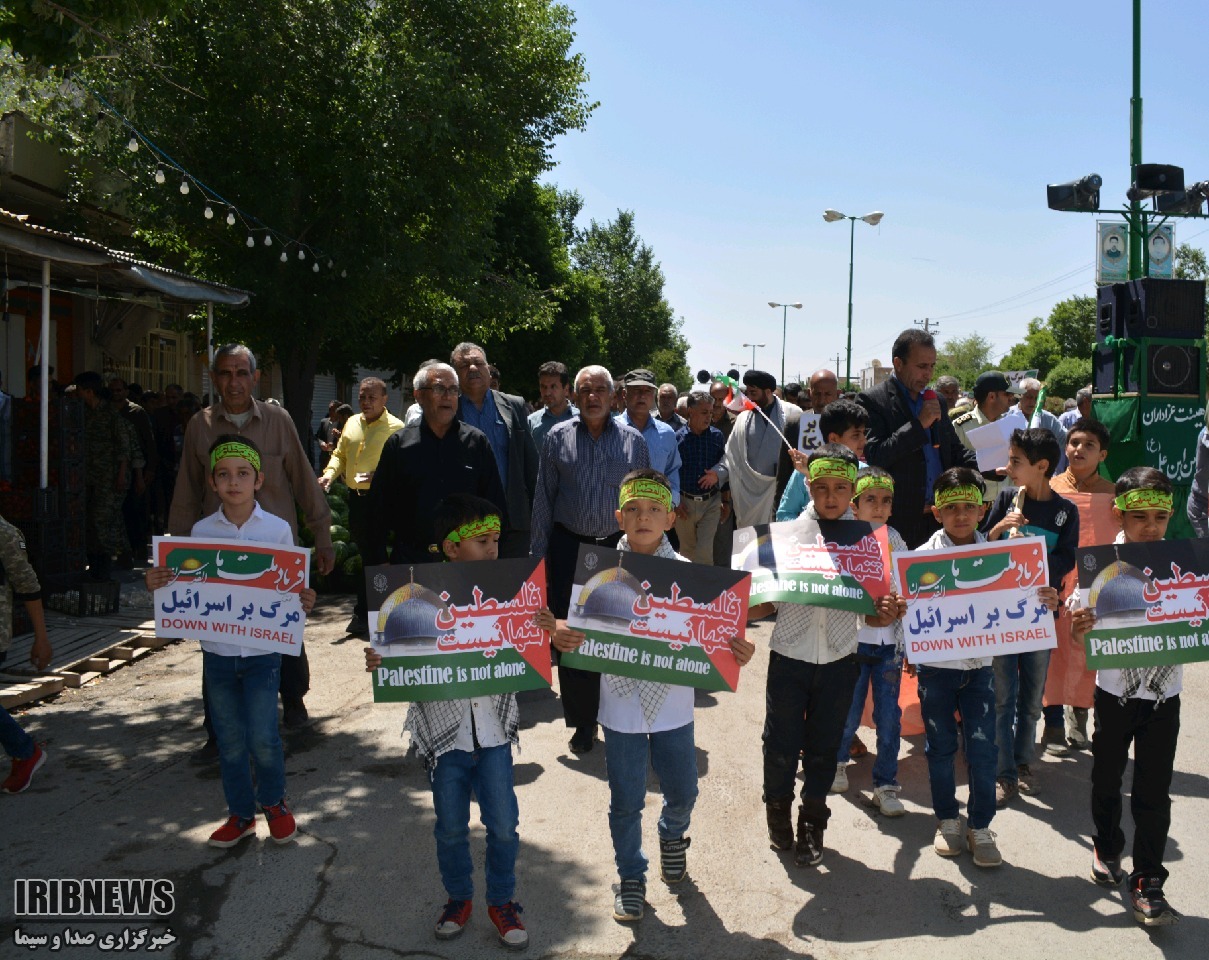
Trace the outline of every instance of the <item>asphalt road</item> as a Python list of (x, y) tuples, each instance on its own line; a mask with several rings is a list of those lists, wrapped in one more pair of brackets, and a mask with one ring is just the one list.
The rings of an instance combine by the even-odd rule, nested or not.
[[(1088, 881), (1090, 755), (1038, 760), (1039, 796), (1019, 799), (993, 821), (1006, 864), (998, 870), (976, 869), (968, 854), (951, 861), (935, 855), (922, 737), (903, 740), (900, 771), (907, 817), (885, 820), (868, 808), (871, 756), (850, 766), (851, 791), (834, 799), (822, 866), (799, 869), (767, 845), (760, 799), (760, 738), (766, 653), (759, 651), (734, 694), (699, 695), (696, 732), (701, 791), (691, 830), (690, 880), (675, 890), (650, 877), (647, 916), (635, 926), (611, 919), (613, 873), (603, 749), (573, 758), (553, 692), (522, 697), (522, 740), (516, 768), (522, 839), (518, 894), (531, 935), (529, 957), (742, 958), (874, 956), (934, 960), (979, 957), (1205, 958), (1209, 953), (1209, 815), (1209, 667), (1187, 669), (1168, 864), (1168, 897), (1185, 918), (1176, 926), (1149, 931), (1136, 926), (1121, 893), (1105, 892)], [(49, 946), (18, 947), (13, 936), (120, 933), (126, 927), (176, 937), (160, 954), (192, 958), (381, 958), (407, 956), (470, 958), (502, 956), (481, 898), (483, 834), (476, 821), (471, 835), (480, 894), (470, 926), (460, 940), (438, 943), (430, 931), (445, 897), (437, 873), (426, 775), (400, 738), (405, 706), (373, 705), (359, 641), (342, 636), (350, 603), (326, 601), (308, 624), (312, 727), (286, 736), (288, 791), (301, 828), (298, 843), (278, 847), (261, 837), (227, 852), (208, 847), (204, 840), (226, 815), (217, 768), (192, 766), (188, 756), (199, 743), (200, 652), (194, 643), (176, 643), (81, 690), (71, 690), (21, 715), (51, 758), (25, 795), (0, 797), (4, 841), (0, 867), (0, 958), (47, 954)], [(166, 878), (175, 886), (172, 916), (152, 923), (83, 924), (13, 920), (14, 879), (47, 878)], [(644, 825), (648, 854), (653, 854), (659, 797), (652, 782)], [(111, 955), (95, 944), (62, 946), (60, 956)], [(767, 648), (768, 626), (752, 631), (759, 648)]]

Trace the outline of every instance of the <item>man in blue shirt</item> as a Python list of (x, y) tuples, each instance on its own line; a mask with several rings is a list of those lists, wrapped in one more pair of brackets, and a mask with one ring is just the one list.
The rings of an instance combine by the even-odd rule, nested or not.
[(703, 389), (688, 394), (688, 421), (676, 434), (682, 464), (680, 474), (681, 502), (676, 511), (677, 518), (675, 528), (680, 540), (680, 552), (695, 563), (712, 564), (714, 560), (714, 537), (721, 518), (721, 492), (717, 483), (703, 489), (699, 483), (706, 471), (716, 468), (725, 455), (725, 439), (720, 430), (711, 425), (714, 401), (712, 396)]
[(540, 366), (538, 371), (540, 396), (544, 405), (543, 409), (535, 411), (529, 416), (529, 425), (536, 449), (540, 451), (546, 435), (554, 424), (567, 420), (579, 412), (570, 401), (571, 390), (568, 370), (562, 362), (548, 361)]
[(672, 491), (673, 506), (678, 506), (680, 501), (680, 476), (681, 460), (675, 432), (670, 426), (652, 415), (656, 402), (656, 380), (652, 371), (645, 369), (636, 369), (627, 373), (623, 378), (625, 410), (614, 419), (619, 423), (631, 426), (641, 434), (646, 442), (650, 459), (650, 467), (661, 472), (668, 478)]
[(458, 414), (461, 421), (480, 430), (486, 435), (497, 465), (506, 500), (504, 524), (499, 543), (499, 558), (527, 557), (529, 550), (532, 501), (536, 484), (537, 468), (537, 453), (529, 427), (528, 414), (523, 399), (491, 389), (488, 362), (483, 348), (473, 343), (460, 343), (452, 351), (451, 364), (457, 372), (461, 394)]

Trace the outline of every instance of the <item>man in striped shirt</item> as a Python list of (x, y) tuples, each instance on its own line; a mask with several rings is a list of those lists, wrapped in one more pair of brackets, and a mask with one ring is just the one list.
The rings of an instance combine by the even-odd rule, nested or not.
[[(531, 524), (531, 555), (546, 558), (549, 608), (559, 620), (567, 616), (580, 543), (615, 546), (620, 536), (615, 516), (622, 477), (631, 471), (651, 465), (647, 447), (641, 433), (610, 415), (615, 383), (609, 371), (600, 365), (581, 368), (575, 379), (575, 394), (579, 412), (569, 420), (553, 425), (540, 452)], [(595, 741), (599, 700), (599, 674), (561, 666), (559, 676), (565, 723), (575, 731), (569, 745), (573, 753), (587, 753)]]

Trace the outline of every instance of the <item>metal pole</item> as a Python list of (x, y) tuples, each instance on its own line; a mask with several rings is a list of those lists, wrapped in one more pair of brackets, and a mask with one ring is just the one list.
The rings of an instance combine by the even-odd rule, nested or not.
[(845, 381), (850, 385), (851, 382), (852, 322), (853, 300), (853, 271), (854, 249), (855, 216), (850, 216), (850, 257), (850, 270), (848, 304), (847, 353)]
[(754, 343), (751, 348), (752, 350), (752, 358), (751, 369), (755, 369), (755, 364), (756, 346)]
[(46, 490), (48, 486), (48, 455), (49, 433), (48, 415), (49, 405), (49, 344), (51, 281), (50, 260), (42, 260), (42, 271), (41, 327), (39, 341), (40, 367), (39, 375), (40, 383), (39, 435), (40, 439), (39, 468), (39, 489)]
[[(1142, 162), (1142, 113), (1141, 76), (1141, 0), (1133, 0), (1133, 47), (1132, 96), (1130, 104), (1130, 150), (1131, 184), (1136, 183), (1138, 167)], [(1145, 225), (1140, 200), (1131, 200), (1129, 206), (1129, 256), (1128, 275), (1131, 280), (1140, 278), (1146, 274)]]
[(207, 348), (208, 368), (213, 369), (214, 352), (213, 335), (213, 321), (214, 317), (213, 302), (207, 302)]
[(783, 310), (783, 338), (782, 349), (781, 378), (780, 383), (783, 389), (785, 383), (785, 368), (786, 346), (787, 314), (788, 304), (782, 304)]

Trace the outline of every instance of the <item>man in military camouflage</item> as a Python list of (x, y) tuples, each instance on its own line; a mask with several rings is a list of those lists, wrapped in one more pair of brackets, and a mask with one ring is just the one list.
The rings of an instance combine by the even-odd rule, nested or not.
[(131, 451), (130, 434), (119, 415), (108, 402), (107, 392), (98, 373), (87, 371), (74, 378), (76, 396), (84, 405), (86, 550), (91, 580), (110, 581), (114, 555), (125, 541), (124, 526), (121, 509), (127, 486)]
[(128, 488), (122, 504), (124, 527), (127, 538), (124, 550), (119, 551), (119, 566), (129, 568), (135, 561), (146, 562), (149, 539), (148, 492), (155, 482), (158, 454), (152, 422), (149, 414), (141, 405), (131, 400), (126, 382), (118, 376), (109, 380), (110, 402), (124, 422), (133, 438), (131, 467)]
[[(1012, 396), (1008, 393), (1009, 382), (1000, 371), (987, 371), (978, 376), (973, 389), (974, 408), (953, 418), (952, 423), (959, 440), (969, 449), (975, 449), (967, 436), (970, 430), (999, 420), (1012, 405)], [(987, 483), (983, 502), (993, 503), (1005, 481), (1005, 470), (1001, 469), (982, 473)]]
[[(45, 624), (39, 582), (26, 554), (24, 538), (20, 530), (0, 517), (0, 665), (4, 661), (12, 636), (12, 607), (14, 598), (24, 601), (35, 636), (29, 660), (36, 670), (45, 671), (53, 658)], [(10, 773), (0, 784), (0, 791), (11, 794), (23, 792), (28, 786), (34, 774), (46, 760), (46, 753), (4, 708), (0, 705), (0, 745), (11, 761)]]

